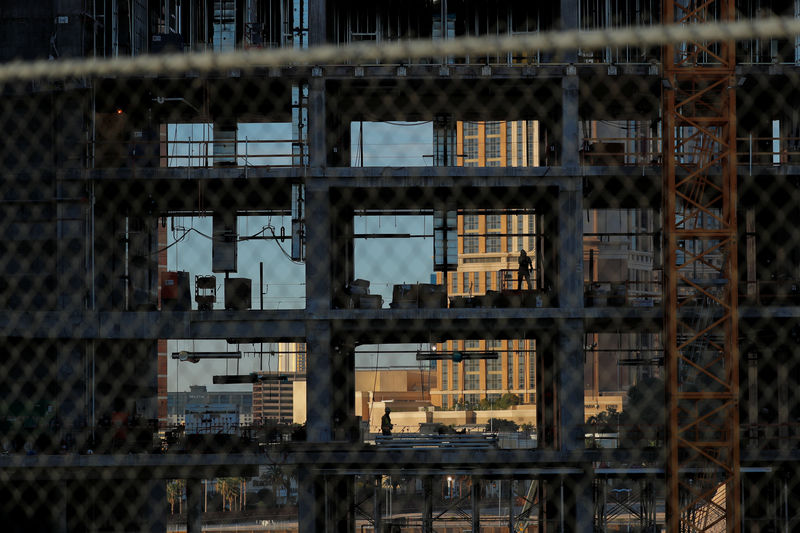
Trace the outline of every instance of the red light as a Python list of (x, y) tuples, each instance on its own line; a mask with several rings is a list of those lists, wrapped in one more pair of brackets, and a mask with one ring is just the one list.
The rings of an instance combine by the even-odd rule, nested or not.
[(116, 113), (116, 114), (121, 115), (123, 112), (122, 108), (117, 108)]

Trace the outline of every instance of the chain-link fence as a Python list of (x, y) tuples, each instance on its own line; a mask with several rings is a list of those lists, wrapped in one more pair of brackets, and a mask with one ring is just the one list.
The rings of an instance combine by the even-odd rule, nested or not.
[(800, 527), (798, 469), (800, 344), (800, 2), (568, 1), (547, 5), (514, 1), (308, 2), (293, 0), (108, 2), (0, 3), (1, 176), (0, 331), (2, 338), (0, 501), (5, 531), (356, 531), (395, 532), (690, 531), (794, 531)]

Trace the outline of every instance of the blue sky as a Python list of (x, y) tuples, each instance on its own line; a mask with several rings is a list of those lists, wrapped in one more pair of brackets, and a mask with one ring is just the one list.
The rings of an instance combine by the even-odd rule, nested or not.
[[(370, 280), (372, 294), (382, 294), (386, 308), (391, 300), (393, 284), (427, 282), (431, 280), (433, 247), (432, 239), (375, 239), (358, 239), (355, 246), (356, 277)], [(264, 309), (304, 308), (305, 267), (290, 260), (274, 240), (250, 240), (238, 242), (238, 271), (230, 277), (245, 277), (253, 280), (252, 303), (254, 309), (259, 308), (259, 263), (264, 263)], [(362, 152), (365, 166), (426, 166), (432, 163), (432, 135), (432, 124), (428, 123), (363, 123), (363, 153), (360, 146), (361, 123), (354, 123), (351, 128), (353, 164), (359, 166)], [(193, 284), (195, 275), (211, 275), (211, 252), (212, 216), (175, 218), (170, 228), (168, 243), (180, 242), (168, 249), (168, 269), (189, 271)], [(291, 161), (291, 124), (240, 125), (237, 137), (242, 155), (246, 138), (248, 158), (251, 164), (285, 165)], [(169, 359), (169, 390), (188, 390), (189, 384), (206, 385), (213, 390), (221, 386), (211, 386), (211, 377), (216, 374), (248, 373), (259, 369), (262, 359), (254, 355), (246, 355), (238, 362), (221, 360), (190, 363)], [(169, 125), (168, 136), (183, 142), (170, 145), (170, 166), (185, 166), (191, 160), (198, 166), (206, 155), (203, 141), (213, 137), (211, 125)], [(357, 217), (355, 224), (355, 233), (382, 233), (427, 234), (432, 232), (430, 217)], [(271, 231), (291, 233), (289, 217), (239, 217), (239, 236)], [(376, 357), (377, 347), (360, 347), (356, 362), (359, 367), (375, 367), (376, 359), (381, 366), (417, 366), (413, 355), (384, 353)], [(234, 351), (238, 348), (223, 341), (171, 341), (168, 348), (169, 353), (183, 349), (202, 351)], [(224, 275), (217, 274), (218, 308), (222, 308)], [(263, 363), (264, 370), (277, 368), (277, 359), (264, 355)], [(260, 350), (258, 346), (240, 345), (239, 349), (244, 352)], [(225, 386), (226, 390), (247, 390), (248, 386)], [(388, 346), (384, 349), (417, 348), (409, 346)], [(283, 243), (284, 251), (290, 252), (290, 241)], [(284, 140), (288, 142), (257, 142), (266, 140)]]
[(362, 166), (360, 161), (361, 147), (360, 139), (363, 135), (363, 152), (364, 166), (394, 167), (411, 166), (432, 166), (433, 144), (433, 136), (432, 123), (428, 122), (392, 122), (388, 123), (374, 122), (355, 122), (351, 124), (351, 166)]

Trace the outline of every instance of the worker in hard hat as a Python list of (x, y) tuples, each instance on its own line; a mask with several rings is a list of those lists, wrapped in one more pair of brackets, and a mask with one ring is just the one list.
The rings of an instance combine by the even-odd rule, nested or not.
[(390, 414), (391, 410), (388, 406), (385, 409), (385, 413), (381, 419), (381, 431), (384, 436), (390, 436), (393, 425), (391, 422)]
[(524, 249), (521, 249), (518, 261), (519, 268), (518, 269), (518, 283), (517, 290), (521, 290), (522, 285), (523, 278), (526, 282), (528, 290), (532, 289), (530, 273), (532, 269), (532, 262), (530, 257), (526, 253)]

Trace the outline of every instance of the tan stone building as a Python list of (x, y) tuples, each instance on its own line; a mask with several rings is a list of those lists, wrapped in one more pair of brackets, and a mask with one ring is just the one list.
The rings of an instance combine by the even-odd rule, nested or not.
[[(599, 292), (587, 305), (653, 305), (658, 295), (654, 216), (649, 209), (594, 209), (584, 213), (584, 281), (589, 289)], [(549, 280), (544, 279), (543, 243), (539, 239), (541, 216), (535, 213), (476, 210), (462, 210), (457, 218), (458, 258), (456, 271), (437, 274), (437, 283), (447, 283), (447, 295), (473, 297), (505, 289), (517, 289), (518, 252), (524, 249), (533, 261), (532, 284), (536, 290), (547, 287)], [(484, 400), (495, 401), (505, 393), (513, 393), (525, 404), (535, 403), (536, 373), (536, 341), (531, 339), (471, 339), (445, 342), (436, 348), (445, 351), (498, 351), (499, 359), (492, 360), (437, 361), (435, 384), (431, 393), (431, 402), (440, 408), (468, 407)], [(458, 122), (456, 126), (457, 166), (495, 167), (546, 166), (553, 155), (546, 148), (549, 144), (536, 121), (511, 121), (507, 122)], [(658, 338), (653, 334), (590, 334), (586, 335), (587, 361), (585, 368), (585, 385), (587, 404), (598, 405), (604, 402), (602, 395), (620, 396), (643, 373), (655, 372), (656, 368), (620, 366), (618, 360), (657, 355)], [(591, 123), (591, 133), (594, 139), (622, 135), (613, 125)]]
[[(434, 374), (422, 370), (382, 370), (356, 370), (355, 415), (364, 421), (369, 420), (370, 431), (379, 431), (381, 418), (387, 406), (391, 408), (395, 432), (414, 432), (418, 430), (420, 422), (426, 422), (427, 413), (432, 410), (430, 391)], [(295, 423), (304, 423), (306, 419), (306, 380), (298, 379), (293, 384), (293, 418)]]
[[(441, 410), (432, 406), (429, 384), (435, 376), (435, 372), (415, 370), (356, 370), (356, 416), (363, 421), (368, 421), (368, 432), (376, 433), (380, 432), (380, 422), (386, 407), (390, 407), (394, 435), (419, 432), (421, 424), (441, 424), (458, 428), (478, 429), (487, 425), (490, 418), (510, 420), (520, 426), (527, 424), (536, 426), (536, 408), (534, 403), (523, 404), (506, 409), (465, 410)], [(595, 399), (587, 394), (585, 408), (586, 418), (604, 412), (610, 405), (621, 411), (623, 396), (610, 394)], [(293, 382), (293, 422), (301, 424), (306, 421), (306, 380), (299, 379)]]
[[(532, 283), (535, 290), (542, 284), (541, 267), (537, 262), (537, 216), (533, 213), (476, 211), (462, 211), (457, 220), (458, 244), (458, 263), (456, 271), (447, 273), (447, 291), (450, 296), (476, 296), (506, 288), (517, 288), (518, 253), (524, 248), (533, 261)], [(515, 393), (523, 403), (533, 403), (535, 399), (535, 341), (528, 339), (511, 339), (491, 340), (476, 339), (445, 342), (437, 348), (447, 351), (465, 350), (498, 351), (500, 357), (495, 360), (466, 360), (461, 363), (445, 360), (437, 361), (435, 386), (431, 394), (434, 405), (447, 409), (459, 405), (473, 405), (484, 399), (497, 400), (506, 392)], [(508, 167), (541, 165), (539, 121), (510, 121), (506, 122), (460, 122), (456, 123), (457, 165), (481, 167), (487, 166)], [(437, 282), (445, 283), (442, 273), (438, 273)]]

